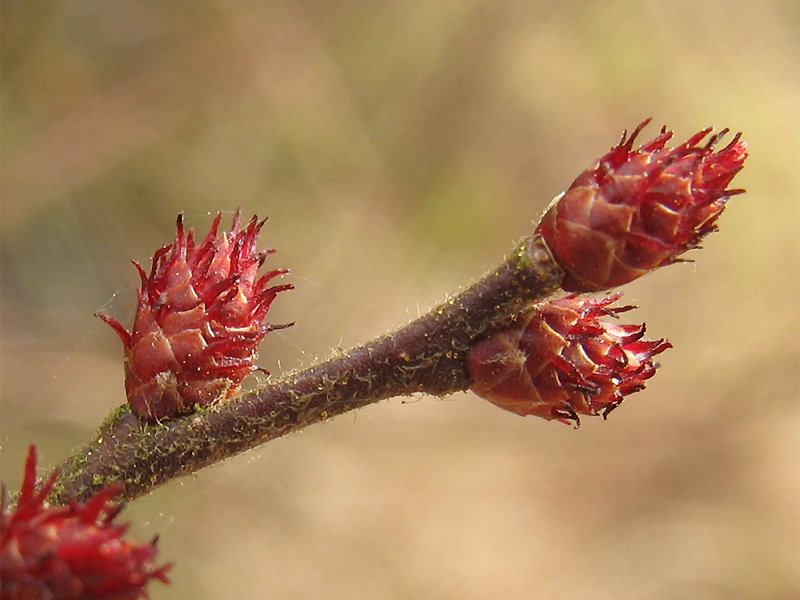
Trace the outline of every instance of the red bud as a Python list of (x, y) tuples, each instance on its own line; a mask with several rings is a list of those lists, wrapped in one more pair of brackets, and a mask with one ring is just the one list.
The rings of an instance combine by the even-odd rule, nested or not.
[(644, 121), (628, 138), (624, 133), (620, 143), (576, 179), (568, 190), (550, 205), (537, 229), (544, 238), (556, 261), (567, 273), (561, 287), (570, 292), (585, 292), (611, 289), (629, 282), (656, 268), (675, 262), (684, 252), (697, 247), (702, 238), (716, 229), (715, 223), (730, 196), (744, 191), (726, 189), (747, 158), (746, 145), (737, 133), (727, 146), (717, 152), (712, 150), (728, 130), (713, 135), (704, 146), (697, 145), (712, 129), (703, 130), (676, 148), (666, 147), (673, 134), (664, 128), (657, 137), (633, 150), (634, 139), (649, 121)]
[(622, 295), (618, 294), (599, 299), (585, 299), (570, 297), (539, 303), (523, 322), (476, 344), (468, 354), (468, 365), (473, 382), (471, 388), (475, 393), (500, 407), (520, 415), (534, 415), (549, 420), (580, 423), (579, 415), (608, 415), (628, 394), (644, 389), (644, 382), (654, 374), (656, 367), (651, 358), (672, 346), (664, 340), (648, 341), (643, 339), (645, 325), (624, 325), (598, 320), (604, 316), (616, 317), (618, 313), (632, 309), (631, 305), (612, 309), (610, 305)]

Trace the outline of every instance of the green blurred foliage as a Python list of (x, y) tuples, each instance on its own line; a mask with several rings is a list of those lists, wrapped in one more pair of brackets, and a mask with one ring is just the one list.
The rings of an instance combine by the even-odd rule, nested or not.
[(630, 316), (674, 342), (657, 377), (605, 422), (585, 423), (581, 431), (502, 413), (472, 396), (385, 403), (277, 442), (135, 502), (126, 513), (142, 539), (159, 532), (165, 557), (176, 560), (172, 587), (152, 590), (153, 598), (647, 598), (797, 598), (799, 590), (798, 389), (800, 66), (798, 3), (788, 0), (485, 2), (477, 0), (419, 2), (334, 0), (329, 2), (9, 0), (2, 4), (1, 258), (2, 478), (16, 487), (27, 443), (39, 444), (45, 465), (60, 462), (123, 398), (119, 341), (91, 313), (102, 309), (130, 321), (138, 278), (128, 260), (143, 262), (172, 237), (177, 212), (202, 231), (218, 210), (270, 216), (263, 243), (280, 251), (267, 264), (291, 268), (296, 290), (279, 298), (269, 318), (298, 325), (266, 339), (261, 364), (276, 374), (372, 337), (417, 315), (492, 265), (531, 227), (547, 203), (627, 129), (650, 116), (683, 138), (708, 125), (743, 131), (752, 155), (736, 183), (749, 191), (733, 201), (693, 265), (671, 267), (629, 286), (626, 298), (643, 308)]

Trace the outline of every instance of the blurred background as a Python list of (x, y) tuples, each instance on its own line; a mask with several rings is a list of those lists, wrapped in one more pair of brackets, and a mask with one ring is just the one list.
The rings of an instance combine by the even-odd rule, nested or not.
[(278, 297), (269, 319), (298, 325), (266, 337), (259, 363), (273, 373), (300, 367), (409, 321), (497, 263), (519, 238), (530, 233), (546, 203), (646, 116), (655, 118), (644, 138), (666, 123), (681, 140), (708, 125), (742, 130), (752, 155), (733, 185), (749, 192), (734, 198), (694, 264), (675, 265), (627, 286), (625, 301), (641, 306), (628, 319), (647, 322), (651, 337), (672, 340), (657, 377), (605, 421), (585, 419), (581, 430), (504, 412), (470, 394), (386, 401), (274, 442), (162, 488), (125, 509), (134, 537), (145, 541), (158, 532), (163, 559), (175, 561), (172, 587), (152, 586), (152, 598), (547, 599), (795, 599), (800, 597), (800, 397), (798, 236), (800, 187), (800, 63), (798, 3), (791, 0), (485, 2), (480, 0), (420, 2), (337, 0), (323, 2), (7, 0), (2, 7), (2, 389), (2, 480), (17, 489), (27, 445), (36, 442), (45, 468), (60, 463), (124, 399), (120, 340), (91, 313), (102, 310), (129, 324), (138, 280), (129, 259), (147, 264), (154, 250), (173, 239), (177, 212), (203, 233), (218, 210), (270, 217), (261, 242), (278, 250), (267, 266), (289, 267), (296, 290)]

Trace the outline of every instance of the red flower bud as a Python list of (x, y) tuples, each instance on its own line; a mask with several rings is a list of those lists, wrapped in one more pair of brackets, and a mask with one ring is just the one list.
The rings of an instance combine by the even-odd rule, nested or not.
[(748, 152), (738, 133), (727, 146), (715, 153), (712, 149), (729, 130), (723, 130), (710, 138), (704, 146), (697, 145), (712, 129), (703, 130), (676, 148), (665, 147), (673, 134), (664, 128), (656, 138), (633, 150), (634, 139), (649, 120), (637, 127), (629, 138), (624, 133), (621, 142), (576, 179), (566, 193), (555, 199), (544, 215), (537, 229), (544, 238), (556, 261), (567, 272), (562, 287), (567, 291), (584, 292), (610, 289), (627, 283), (658, 267), (673, 263), (684, 252), (697, 247), (702, 238), (716, 229), (715, 223), (729, 197), (745, 190), (726, 190), (734, 175), (742, 168)]
[(523, 416), (532, 415), (580, 425), (579, 415), (606, 415), (620, 404), (624, 396), (644, 388), (644, 382), (655, 373), (656, 366), (650, 359), (672, 345), (663, 340), (651, 341), (642, 340), (646, 326), (621, 325), (599, 320), (603, 316), (616, 317), (618, 313), (633, 309), (632, 305), (613, 309), (609, 306), (622, 295), (617, 294), (599, 299), (583, 299), (572, 296), (536, 304), (524, 322), (477, 343), (468, 354), (468, 366), (473, 382), (471, 388), (475, 393), (502, 408)]
[(141, 420), (154, 421), (190, 413), (198, 406), (206, 406), (237, 394), (243, 379), (254, 370), (258, 347), (267, 332), (287, 326), (265, 325), (263, 321), (274, 298), (281, 291), (292, 289), (292, 285), (267, 286), (271, 280), (287, 272), (283, 270), (271, 270), (259, 278), (258, 271), (271, 250), (257, 252), (255, 248), (258, 235), (264, 223), (254, 216), (244, 229), (240, 229), (240, 210), (234, 217), (231, 231), (217, 235), (221, 214), (217, 215), (208, 234), (200, 244), (195, 243), (193, 230), (184, 231), (182, 216), (177, 219), (177, 241), (156, 251), (149, 276), (134, 262), (141, 278), (137, 309), (132, 331), (128, 331), (114, 319), (102, 314), (98, 315), (115, 330), (123, 342), (125, 351), (125, 384), (128, 401), (133, 411)]
[(152, 578), (168, 584), (167, 571), (171, 565), (155, 567), (156, 540), (149, 544), (137, 545), (123, 539), (127, 526), (112, 523), (122, 506), (109, 503), (117, 491), (112, 487), (100, 492), (84, 503), (73, 502), (66, 506), (47, 506), (46, 499), (54, 485), (57, 474), (52, 475), (36, 493), (36, 449), (31, 445), (26, 464), (25, 473), (17, 506), (13, 509), (8, 507), (4, 488), (0, 513), (0, 580), (2, 584), (2, 600), (44, 599), (57, 600), (133, 600), (146, 597), (146, 586)]

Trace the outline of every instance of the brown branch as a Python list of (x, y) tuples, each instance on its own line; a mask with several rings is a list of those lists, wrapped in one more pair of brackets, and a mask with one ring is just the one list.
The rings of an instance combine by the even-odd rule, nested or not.
[(559, 289), (563, 276), (540, 237), (525, 238), (496, 270), (426, 315), (393, 332), (302, 371), (290, 373), (280, 379), (230, 401), (185, 417), (153, 425), (141, 423), (126, 406), (115, 411), (100, 428), (95, 439), (79, 450), (60, 467), (61, 477), (50, 500), (63, 503), (70, 497), (83, 501), (109, 484), (122, 485), (120, 500), (134, 499), (172, 479), (190, 473), (300, 428), (390, 397), (423, 393), (440, 396), (467, 389), (471, 384), (466, 364), (467, 352), (475, 342), (504, 327), (530, 310), (531, 303), (544, 299)]

